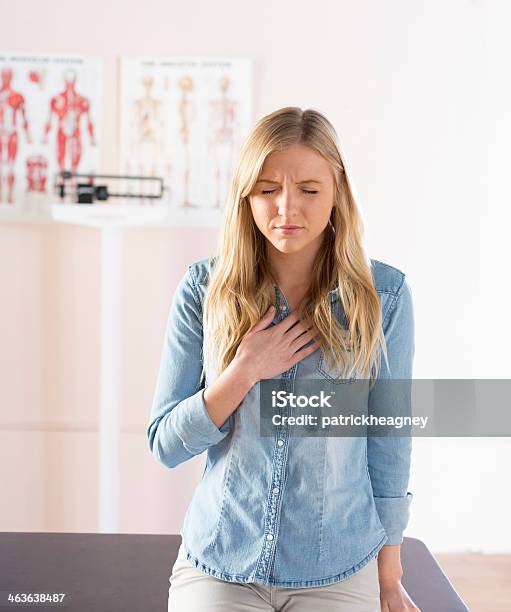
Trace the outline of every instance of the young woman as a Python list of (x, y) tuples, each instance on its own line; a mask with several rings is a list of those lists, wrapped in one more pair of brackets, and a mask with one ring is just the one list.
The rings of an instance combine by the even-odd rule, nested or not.
[(290, 390), (297, 379), (318, 379), (342, 392), (343, 386), (365, 377), (371, 384), (367, 405), (374, 412), (386, 398), (380, 394), (376, 407), (375, 385), (383, 379), (411, 379), (414, 350), (414, 321), (410, 289), (401, 270), (365, 256), (362, 244), (362, 224), (334, 128), (320, 112), (287, 106), (259, 120), (243, 146), (233, 178), (221, 234), (218, 255), (189, 265), (175, 292), (170, 311), (148, 433), (150, 451), (164, 465), (172, 468), (207, 450), (206, 466), (187, 512), (181, 533), (182, 543), (170, 577), (169, 612), (281, 611), (286, 612), (357, 612), (418, 610), (401, 584), (400, 548), (413, 494), (407, 491), (411, 450), (411, 437), (361, 437), (291, 436), (288, 424), (279, 425), (274, 436), (260, 435), (260, 380), (276, 379)]

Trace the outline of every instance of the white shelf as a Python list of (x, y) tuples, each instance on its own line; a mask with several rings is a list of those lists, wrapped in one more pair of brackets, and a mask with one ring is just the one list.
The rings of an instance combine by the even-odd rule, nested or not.
[(155, 204), (148, 200), (149, 203), (96, 203), (92, 204), (54, 203), (43, 202), (26, 207), (0, 203), (0, 223), (15, 223), (30, 224), (59, 222), (63, 223), (96, 227), (117, 226), (167, 225), (169, 209), (167, 204), (159, 202)]
[(110, 226), (125, 226), (158, 225), (165, 219), (168, 213), (168, 207), (164, 204), (125, 204), (111, 203), (80, 204), (64, 203), (64, 204), (51, 204), (51, 215), (54, 220), (65, 223), (97, 227)]
[(49, 212), (50, 208), (49, 204), (43, 205), (32, 206), (27, 210), (21, 210), (18, 206), (1, 202), (0, 205), (0, 223), (20, 223), (25, 224), (52, 223), (53, 221)]
[(62, 223), (100, 228), (118, 226), (139, 226), (169, 228), (207, 228), (218, 229), (223, 211), (216, 209), (204, 207), (179, 208), (161, 200), (156, 202), (145, 199), (142, 204), (140, 200), (118, 200), (114, 202), (105, 202), (90, 204), (79, 204), (68, 202), (54, 202), (42, 201), (9, 205), (0, 202), (0, 224), (43, 224)]

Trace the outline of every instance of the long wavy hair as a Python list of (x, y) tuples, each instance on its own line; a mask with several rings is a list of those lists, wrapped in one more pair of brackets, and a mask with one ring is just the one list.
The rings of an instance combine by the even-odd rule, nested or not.
[[(274, 279), (267, 256), (267, 240), (255, 223), (251, 210), (249, 198), (267, 156), (274, 151), (281, 151), (295, 144), (306, 145), (321, 155), (331, 166), (335, 181), (334, 204), (330, 219), (324, 231), (324, 240), (317, 254), (309, 289), (297, 310), (304, 322), (315, 327), (318, 333), (318, 343), (330, 367), (339, 372), (338, 376), (377, 379), (381, 365), (380, 347), (387, 358), (385, 340), (382, 328), (380, 300), (373, 282), (370, 262), (362, 245), (363, 225), (348, 178), (334, 127), (320, 112), (312, 109), (303, 110), (297, 107), (285, 107), (268, 114), (259, 120), (243, 144), (233, 175), (220, 233), (218, 255), (209, 259), (209, 281), (203, 308), (204, 343), (203, 348), (204, 367), (214, 366), (218, 375), (228, 366), (245, 334), (257, 323), (275, 301)], [(346, 328), (333, 313), (328, 293), (337, 286), (346, 324)]]

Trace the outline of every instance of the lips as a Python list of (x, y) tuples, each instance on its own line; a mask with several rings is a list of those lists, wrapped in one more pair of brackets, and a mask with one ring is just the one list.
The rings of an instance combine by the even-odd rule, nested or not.
[(277, 228), (276, 228), (280, 235), (289, 237), (297, 235), (301, 232), (303, 228), (298, 226), (281, 226)]

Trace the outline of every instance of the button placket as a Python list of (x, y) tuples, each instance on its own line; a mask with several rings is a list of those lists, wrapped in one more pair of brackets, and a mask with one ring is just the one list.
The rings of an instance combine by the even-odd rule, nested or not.
[[(288, 439), (289, 427), (286, 420), (286, 425), (280, 427), (277, 432), (272, 465), (271, 492), (266, 504), (265, 522), (263, 547), (256, 570), (256, 576), (265, 579), (269, 575), (276, 543), (276, 537), (278, 528), (279, 504), (282, 498), (282, 483), (286, 468), (287, 450), (286, 442)], [(288, 307), (285, 297), (275, 284), (274, 286), (277, 312), (276, 317), (278, 321), (283, 320), (288, 312)], [(292, 386), (292, 379), (297, 368), (295, 366), (282, 374), (283, 388), (289, 391)], [(288, 406), (280, 409), (281, 416), (288, 416)]]
[[(286, 425), (279, 427), (276, 436), (273, 455), (272, 482), (271, 492), (267, 500), (265, 518), (265, 523), (263, 547), (256, 571), (256, 576), (266, 579), (269, 577), (274, 557), (278, 527), (278, 520), (280, 513), (280, 505), (282, 498), (282, 484), (285, 474), (287, 455), (287, 447), (286, 443), (289, 436), (289, 427), (286, 420)], [(283, 388), (289, 391), (296, 368), (294, 367), (282, 374)], [(288, 406), (279, 409), (282, 416), (288, 416)]]
[(275, 303), (277, 314), (279, 321), (283, 319), (285, 314), (288, 312), (288, 306), (287, 301), (283, 292), (279, 289), (277, 285), (274, 284), (275, 298)]
[[(285, 470), (285, 454), (286, 448), (285, 441), (287, 437), (286, 433), (279, 431), (278, 440), (274, 447), (271, 493), (266, 505), (265, 524), (265, 538), (262, 551), (256, 572), (259, 577), (265, 579), (268, 574), (278, 527), (279, 502), (282, 497), (278, 494), (282, 490), (280, 486), (283, 479), (283, 475)], [(285, 408), (283, 412), (288, 411)]]

